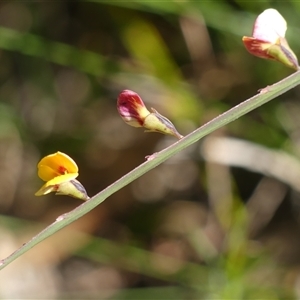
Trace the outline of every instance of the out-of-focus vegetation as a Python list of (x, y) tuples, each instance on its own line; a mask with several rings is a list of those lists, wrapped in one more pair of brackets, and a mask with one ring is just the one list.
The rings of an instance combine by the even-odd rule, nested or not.
[[(250, 34), (255, 17), (266, 8), (275, 7), (289, 23), (287, 38), (296, 55), (300, 53), (299, 28), (300, 3), (272, 1), (141, 1), (15, 2), (0, 2), (0, 229), (1, 235), (0, 258), (4, 258), (57, 217), (81, 204), (79, 200), (51, 195), (40, 198), (33, 196), (41, 184), (36, 173), (36, 165), (42, 156), (61, 150), (74, 158), (80, 169), (79, 179), (91, 196), (107, 186), (144, 161), (145, 157), (176, 141), (172, 138), (129, 127), (120, 118), (116, 109), (116, 98), (122, 89), (130, 89), (140, 94), (148, 107), (154, 107), (173, 122), (180, 133), (185, 134), (252, 95), (258, 90), (287, 76), (292, 71), (277, 63), (251, 57), (242, 46), (241, 37)], [(183, 299), (295, 299), (299, 297), (299, 270), (300, 156), (299, 88), (296, 88), (217, 132), (148, 173), (108, 199), (96, 209), (34, 248), (0, 272), (0, 296), (5, 299), (12, 298)]]

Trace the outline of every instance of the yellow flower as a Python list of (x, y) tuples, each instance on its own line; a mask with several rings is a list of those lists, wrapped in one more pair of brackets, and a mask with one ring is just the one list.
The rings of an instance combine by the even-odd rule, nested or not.
[(89, 198), (84, 188), (80, 182), (75, 179), (78, 175), (78, 167), (73, 159), (67, 155), (61, 152), (56, 152), (58, 153), (51, 154), (43, 158), (38, 164), (38, 175), (42, 180), (47, 182), (35, 193), (36, 196), (40, 196), (45, 195), (51, 192), (54, 192), (58, 195), (67, 195), (84, 200), (90, 199)]
[(54, 154), (51, 154), (43, 158), (38, 164), (38, 175), (42, 180), (47, 181), (48, 181), (58, 176), (66, 174), (76, 174), (75, 179), (78, 175), (78, 168), (75, 162), (72, 158), (65, 154), (61, 152), (58, 152)]

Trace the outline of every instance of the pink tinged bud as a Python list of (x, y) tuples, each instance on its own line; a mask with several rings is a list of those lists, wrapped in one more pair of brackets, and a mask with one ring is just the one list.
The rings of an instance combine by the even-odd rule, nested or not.
[(117, 108), (120, 115), (125, 122), (129, 125), (135, 127), (143, 127), (144, 120), (150, 113), (145, 106), (142, 100), (138, 94), (130, 90), (123, 90), (119, 95), (117, 101)]
[(242, 40), (247, 50), (252, 54), (261, 58), (275, 60), (281, 62), (287, 66), (297, 70), (299, 66), (298, 65), (298, 61), (296, 56), (289, 46), (285, 38), (285, 33), (287, 29), (287, 25), (285, 20), (276, 9), (267, 9), (262, 13), (258, 16), (255, 22), (252, 35), (254, 37), (248, 37), (244, 36)]
[(117, 101), (117, 108), (120, 115), (125, 122), (129, 125), (136, 127), (142, 127), (146, 128), (146, 132), (157, 132), (174, 136), (179, 139), (183, 137), (181, 134), (179, 134), (174, 125), (168, 119), (161, 115), (155, 110), (152, 107), (152, 114), (148, 111), (139, 95), (133, 91), (127, 90), (123, 90), (119, 95)]

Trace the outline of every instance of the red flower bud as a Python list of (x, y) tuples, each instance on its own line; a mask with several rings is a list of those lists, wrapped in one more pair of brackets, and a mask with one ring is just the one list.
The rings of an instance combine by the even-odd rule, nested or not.
[(152, 108), (152, 113), (150, 113), (144, 104), (142, 100), (138, 94), (132, 91), (128, 90), (123, 90), (119, 95), (117, 101), (117, 108), (120, 115), (125, 122), (129, 125), (136, 127), (145, 127), (147, 132), (157, 132), (165, 134), (172, 135), (178, 138), (182, 138), (183, 136), (179, 134), (174, 125), (166, 118), (160, 114)]
[(122, 118), (127, 124), (132, 126), (135, 127), (142, 127), (144, 123), (144, 120), (150, 113), (145, 106), (142, 100), (138, 94), (130, 90), (124, 90), (119, 94), (117, 102), (117, 108), (119, 113)]

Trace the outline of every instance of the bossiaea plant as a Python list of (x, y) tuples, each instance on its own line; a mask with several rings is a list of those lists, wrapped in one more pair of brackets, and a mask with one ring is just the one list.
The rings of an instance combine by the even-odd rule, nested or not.
[[(60, 152), (48, 156), (42, 159), (38, 165), (39, 175), (46, 183), (36, 194), (43, 195), (52, 192), (67, 194), (81, 199), (87, 200), (70, 212), (58, 217), (55, 221), (9, 256), (0, 261), (0, 270), (4, 267), (42, 241), (89, 212), (116, 192), (173, 156), (207, 135), (239, 118), (291, 89), (300, 84), (300, 70), (277, 83), (261, 89), (259, 93), (225, 112), (184, 137), (178, 133), (173, 124), (167, 119), (154, 110), (148, 111), (138, 94), (129, 90), (125, 90), (120, 93), (117, 102), (118, 111), (123, 120), (129, 125), (135, 127), (143, 127), (148, 131), (159, 132), (177, 137), (179, 141), (157, 153), (130, 172), (94, 196), (89, 199), (83, 187), (77, 180), (75, 185), (75, 179), (78, 175), (78, 168), (75, 162), (68, 156)], [(277, 11), (271, 9), (264, 12), (257, 18), (254, 28), (253, 37), (243, 37), (243, 41), (248, 51), (253, 54), (262, 58), (277, 60), (294, 69), (298, 69), (298, 62), (296, 56), (289, 47), (284, 37), (286, 26), (285, 21)], [(70, 184), (74, 189), (74, 193), (69, 190)], [(67, 190), (62, 186), (67, 184)]]

